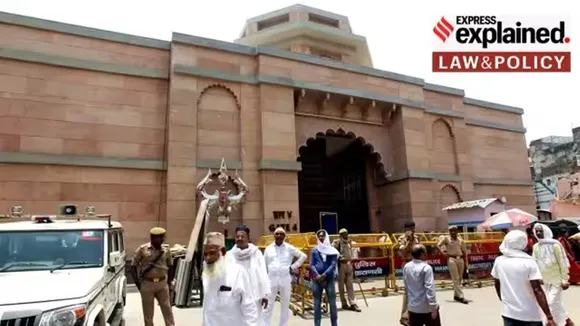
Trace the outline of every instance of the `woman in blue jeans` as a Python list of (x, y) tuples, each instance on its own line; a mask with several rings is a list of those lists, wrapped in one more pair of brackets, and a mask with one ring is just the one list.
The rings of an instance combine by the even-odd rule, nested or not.
[(337, 320), (338, 318), (337, 312), (335, 282), (335, 275), (339, 253), (331, 244), (326, 230), (320, 230), (316, 233), (318, 240), (318, 246), (312, 250), (310, 261), (310, 267), (312, 274), (312, 288), (314, 299), (314, 326), (321, 326), (321, 309), (323, 290), (326, 292), (330, 309), (331, 326), (338, 326)]

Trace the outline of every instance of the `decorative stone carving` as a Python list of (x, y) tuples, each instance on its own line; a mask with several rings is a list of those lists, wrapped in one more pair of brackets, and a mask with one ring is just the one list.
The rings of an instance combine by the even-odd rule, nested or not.
[(345, 117), (347, 113), (349, 104), (350, 105), (353, 105), (354, 103), (354, 98), (352, 97), (350, 97), (342, 104), (341, 109), (341, 117)]
[(361, 119), (364, 120), (368, 119), (370, 110), (375, 109), (376, 107), (376, 101), (374, 100), (372, 100), (365, 106), (361, 108)]
[(318, 110), (317, 114), (318, 113), (319, 114), (326, 109), (326, 107), (330, 100), (330, 93), (325, 93), (324, 97), (321, 100), (317, 108)]
[[(206, 191), (206, 186), (214, 181), (211, 179), (212, 173), (211, 169), (208, 170), (208, 173), (204, 179), (198, 184), (197, 189), (203, 198), (208, 200), (208, 208), (206, 211), (206, 219), (209, 219), (209, 210), (217, 205), (218, 221), (224, 225), (229, 222), (231, 212), (237, 208), (243, 202), (248, 191), (248, 188), (244, 181), (239, 177), (236, 170), (234, 178), (231, 178), (227, 173), (227, 168), (224, 157), (222, 159), (220, 169), (217, 175), (217, 179), (220, 184), (220, 188), (210, 195)], [(231, 190), (226, 189), (226, 183), (231, 179), (233, 182), (239, 189), (239, 193), (236, 195), (231, 194)]]

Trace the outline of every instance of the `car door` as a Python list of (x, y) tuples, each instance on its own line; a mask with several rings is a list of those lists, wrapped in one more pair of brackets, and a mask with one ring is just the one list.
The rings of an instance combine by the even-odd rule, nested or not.
[(105, 297), (104, 300), (104, 308), (108, 316), (110, 316), (115, 308), (117, 301), (116, 292), (117, 292), (116, 288), (117, 286), (115, 280), (116, 280), (117, 272), (118, 267), (112, 267), (110, 259), (111, 253), (119, 252), (119, 247), (118, 238), (115, 230), (109, 230), (107, 233), (108, 246), (107, 266), (105, 279), (106, 281), (106, 287), (104, 290)]

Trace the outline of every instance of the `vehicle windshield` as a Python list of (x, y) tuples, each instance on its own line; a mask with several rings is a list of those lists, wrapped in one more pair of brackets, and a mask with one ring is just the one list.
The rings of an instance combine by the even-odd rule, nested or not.
[(0, 231), (0, 272), (32, 271), (62, 269), (73, 269), (103, 266), (104, 250), (102, 230), (87, 231), (71, 230), (63, 230), (61, 231), (20, 231), (10, 232)]

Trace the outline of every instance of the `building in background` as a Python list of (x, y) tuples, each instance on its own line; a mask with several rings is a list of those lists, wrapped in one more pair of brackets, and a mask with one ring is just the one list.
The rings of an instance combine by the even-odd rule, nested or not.
[(551, 203), (557, 197), (557, 185), (560, 179), (569, 177), (570, 175), (580, 171), (580, 127), (572, 129), (573, 137), (552, 136), (546, 137), (532, 141), (529, 148), (529, 158), (534, 187), (534, 193), (536, 198), (537, 208), (542, 213), (552, 210)]
[[(419, 230), (446, 230), (448, 221), (442, 208), (463, 200), (506, 197), (507, 206), (533, 212), (535, 207), (522, 120), (523, 109), (465, 97), (464, 90), (427, 83), (421, 78), (374, 69), (365, 37), (353, 34), (348, 17), (297, 4), (248, 20), (239, 39), (234, 43), (175, 33), (169, 42), (0, 12), (0, 124), (0, 211), (8, 212), (15, 203), (24, 207), (25, 213), (44, 214), (55, 212), (61, 202), (95, 206), (100, 213), (111, 213), (125, 225), (129, 252), (147, 239), (147, 229), (160, 224), (167, 228), (167, 242), (188, 243), (200, 201), (195, 188), (210, 168), (218, 170), (223, 157), (230, 171), (237, 170), (250, 189), (245, 202), (224, 228), (231, 235), (236, 224), (247, 224), (252, 231), (252, 241), (282, 225), (290, 232), (311, 232), (323, 227), (346, 227), (352, 234), (374, 231), (401, 232), (405, 220), (414, 219)], [(214, 216), (209, 230), (225, 231)], [(238, 190), (230, 183), (232, 194)]]
[(552, 215), (555, 219), (562, 218), (567, 218), (580, 221), (580, 171), (563, 177), (558, 181), (556, 191), (556, 198), (551, 201)]

